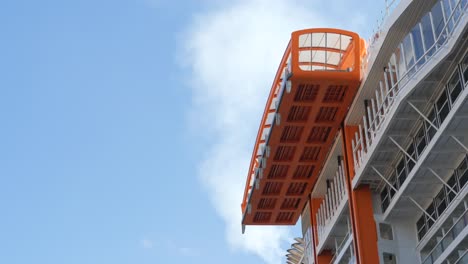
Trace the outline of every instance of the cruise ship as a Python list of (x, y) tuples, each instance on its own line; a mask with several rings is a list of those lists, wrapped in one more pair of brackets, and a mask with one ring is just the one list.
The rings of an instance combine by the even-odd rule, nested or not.
[(319, 28), (300, 30), (292, 33), (273, 82), (261, 120), (253, 151), (241, 205), (242, 215), (242, 232), (248, 232), (249, 225), (296, 225), (300, 218), (301, 232), (285, 254), (286, 264), (364, 263), (369, 264), (382, 263), (389, 264), (404, 263), (443, 264), (468, 263), (468, 89), (467, 16), (468, 0), (401, 0), (390, 3), (384, 19), (370, 40), (365, 40), (356, 33), (341, 29)]

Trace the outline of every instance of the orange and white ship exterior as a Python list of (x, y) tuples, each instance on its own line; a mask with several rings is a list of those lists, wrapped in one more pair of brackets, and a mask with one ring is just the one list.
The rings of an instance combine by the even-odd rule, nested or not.
[(440, 264), (468, 263), (468, 37), (467, 28), (468, 0), (394, 0), (391, 9), (372, 40), (366, 42), (357, 34), (346, 30), (326, 28), (307, 29), (293, 32), (274, 79), (261, 121), (246, 179), (246, 186), (241, 204), (243, 233), (248, 225), (294, 225), (301, 219), (302, 232), (286, 253), (286, 264), (363, 263), (407, 263)]

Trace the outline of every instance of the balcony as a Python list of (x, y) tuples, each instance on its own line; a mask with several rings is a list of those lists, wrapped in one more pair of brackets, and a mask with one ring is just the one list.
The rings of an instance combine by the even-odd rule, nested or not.
[(330, 263), (333, 264), (354, 264), (356, 261), (356, 257), (355, 259), (353, 244), (352, 245), (353, 239), (353, 234), (349, 231), (343, 240), (342, 240), (341, 244), (337, 247), (333, 257)]
[(453, 251), (458, 244), (465, 242), (461, 246), (463, 251), (466, 251), (468, 245), (468, 241), (464, 242), (465, 238), (468, 234), (468, 209), (458, 218), (453, 218), (453, 226), (441, 237), (437, 239), (438, 243), (433, 248), (429, 254), (423, 259), (422, 264), (427, 264), (442, 263), (438, 258), (445, 259), (447, 256), (441, 258), (442, 255), (448, 255), (446, 251)]
[[(383, 163), (389, 163), (401, 149), (396, 148), (391, 136), (401, 138), (411, 133), (421, 116), (423, 109), (427, 107), (427, 103), (432, 95), (438, 88), (437, 80), (442, 79), (446, 69), (450, 67), (451, 61), (443, 61), (457, 44), (458, 38), (464, 30), (466, 23), (465, 11), (467, 7), (466, 1), (459, 0), (455, 2), (439, 1), (406, 36), (391, 56), (382, 74), (378, 87), (374, 92), (376, 97), (365, 102), (365, 113), (358, 125), (359, 129), (352, 142), (354, 165), (356, 176), (353, 180), (353, 188), (362, 182), (377, 188), (382, 181), (368, 165), (374, 163), (382, 167)], [(440, 111), (445, 111), (445, 115), (447, 110), (440, 107)], [(402, 104), (406, 99), (409, 104)]]
[(363, 42), (357, 34), (343, 30), (331, 29), (309, 29), (294, 32), (282, 60), (271, 89), (256, 139), (248, 172), (242, 205), (243, 226), (248, 225), (292, 225), (296, 223), (311, 191), (315, 183), (328, 151), (332, 144), (349, 106), (359, 86), (361, 77), (361, 61), (364, 56)]
[[(316, 217), (318, 241), (317, 250), (320, 252), (326, 244), (329, 237), (341, 217), (343, 212), (348, 209), (348, 197), (346, 184), (345, 173), (342, 165), (339, 165), (335, 176), (329, 183), (325, 197), (317, 212)], [(344, 217), (345, 224), (348, 218)], [(348, 227), (348, 224), (344, 225)]]

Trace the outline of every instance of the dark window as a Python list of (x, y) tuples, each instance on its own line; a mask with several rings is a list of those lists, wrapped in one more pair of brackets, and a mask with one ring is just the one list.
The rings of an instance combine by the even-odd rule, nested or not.
[(468, 83), (468, 53), (466, 53), (464, 58), (461, 64), (463, 77), (464, 81), (464, 83)]
[[(459, 191), (458, 185), (457, 182), (455, 175), (451, 175), (453, 176), (447, 181), (447, 183), (451, 188), (457, 192)], [(446, 187), (446, 191), (448, 194), (448, 198), (450, 203), (454, 198), (455, 198), (456, 194), (450, 190), (450, 189)]]
[[(436, 133), (437, 131), (433, 126), (426, 121), (425, 120), (425, 124), (427, 136), (427, 141), (429, 145), (429, 143)], [(435, 108), (433, 108), (430, 113), (429, 112), (428, 118), (432, 123), (433, 125), (438, 126), (438, 124), (436, 116)]]
[[(426, 127), (422, 126), (416, 135), (415, 139), (417, 154), (418, 158), (420, 157), (426, 146), (427, 145), (425, 135), (425, 128)], [(430, 127), (430, 124), (429, 125)]]
[(448, 100), (446, 92), (446, 90), (444, 90), (442, 94), (440, 96), (436, 104), (440, 123), (441, 125), (447, 116), (450, 110), (449, 107)]
[(468, 171), (467, 167), (468, 167), (467, 161), (467, 157), (465, 157), (462, 162), (457, 169), (458, 178), (459, 178), (460, 189), (462, 189), (467, 182), (468, 180)]
[(382, 210), (382, 212), (386, 212), (385, 211), (388, 207), (390, 198), (389, 197), (387, 187), (384, 187), (380, 194)]
[(416, 155), (414, 146), (412, 141), (412, 143), (409, 146), (406, 151), (410, 156), (410, 157), (405, 156), (405, 157), (407, 164), (407, 175), (409, 175), (411, 171), (415, 164), (413, 160), (416, 160)]
[(398, 164), (396, 168), (396, 172), (397, 174), (399, 186), (401, 186), (404, 182), (406, 180), (407, 174), (405, 168), (405, 160), (403, 157)]
[(448, 85), (450, 96), (450, 97), (452, 104), (453, 106), (453, 104), (458, 97), (462, 90), (462, 88), (458, 71), (457, 69), (451, 78)]
[(425, 215), (423, 214), (419, 219), (416, 224), (418, 232), (418, 238), (420, 239), (425, 235), (427, 230), (426, 229)]
[[(433, 202), (426, 210), (427, 214), (431, 216), (434, 220), (435, 218), (435, 210)], [(426, 215), (427, 219), (427, 224), (428, 230), (434, 223), (434, 221), (430, 218), (427, 216)]]
[(437, 211), (437, 215), (440, 216), (447, 207), (447, 202), (445, 198), (446, 198), (445, 190), (446, 189), (442, 188), (434, 200), (434, 202), (436, 206)]

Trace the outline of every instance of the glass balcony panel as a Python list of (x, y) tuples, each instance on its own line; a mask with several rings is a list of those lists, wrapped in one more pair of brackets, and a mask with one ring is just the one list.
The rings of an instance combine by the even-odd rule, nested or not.
[(434, 249), (434, 250), (431, 255), (432, 259), (435, 260), (443, 253), (443, 248), (442, 243), (439, 243)]
[(424, 49), (420, 26), (418, 23), (411, 31), (411, 34), (413, 42), (415, 59), (417, 63), (418, 67), (423, 64), (424, 64), (425, 60), (422, 56), (425, 52)]
[(414, 51), (412, 45), (411, 34), (408, 34), (403, 41), (404, 58), (406, 63), (406, 68), (408, 72), (409, 77), (410, 76), (413, 74), (414, 74), (415, 70), (413, 67), (413, 66), (415, 63), (415, 58)]
[(437, 39), (437, 45), (441, 45), (445, 42), (446, 36), (447, 38), (446, 34), (442, 34), (445, 25), (444, 16), (443, 14), (441, 2), (437, 2), (439, 3), (435, 4), (431, 11), (432, 16), (432, 20), (435, 33), (435, 39)]
[(447, 29), (450, 34), (452, 32), (454, 27), (454, 23), (453, 18), (449, 19), (452, 13), (452, 9), (451, 7), (450, 0), (442, 0), (444, 14), (445, 16), (445, 20), (447, 24)]
[(435, 50), (431, 47), (433, 46), (435, 41), (431, 22), (430, 14), (428, 12), (423, 18), (421, 22), (421, 26), (422, 30), (424, 43), (425, 47), (425, 50), (428, 51), (427, 56), (432, 56)]
[(453, 19), (454, 23), (457, 23), (461, 15), (461, 4), (457, 4), (461, 1), (459, 0), (450, 0), (451, 7), (453, 14)]
[(403, 45), (399, 45), (395, 52), (395, 56), (397, 64), (398, 69), (398, 73), (399, 79), (398, 78), (399, 84), (400, 87), (405, 81), (407, 79), (406, 74), (406, 67), (404, 57)]

